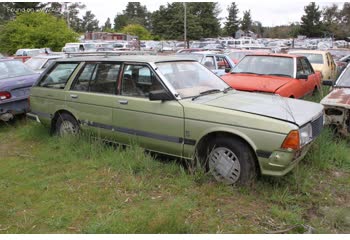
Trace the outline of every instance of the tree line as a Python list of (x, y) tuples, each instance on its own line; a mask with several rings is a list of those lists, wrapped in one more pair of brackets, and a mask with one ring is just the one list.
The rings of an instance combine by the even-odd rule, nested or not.
[[(59, 43), (51, 38), (58, 38), (62, 43), (77, 40), (78, 34), (95, 31), (120, 32), (138, 36), (142, 39), (165, 40), (169, 39), (178, 40), (184, 40), (184, 16), (186, 12), (187, 40), (197, 40), (203, 38), (223, 36), (235, 36), (236, 30), (252, 31), (260, 37), (277, 38), (289, 38), (304, 35), (308, 37), (334, 37), (338, 39), (344, 39), (350, 36), (350, 2), (345, 2), (341, 8), (335, 4), (321, 9), (318, 5), (312, 2), (304, 7), (304, 13), (301, 17), (300, 21), (283, 26), (269, 27), (262, 26), (261, 22), (253, 20), (250, 10), (243, 11), (243, 17), (239, 18), (239, 7), (235, 1), (225, 8), (229, 15), (224, 19), (218, 18), (221, 11), (217, 2), (173, 2), (162, 5), (154, 12), (148, 11), (146, 6), (138, 2), (129, 2), (121, 13), (117, 13), (113, 20), (109, 18), (101, 26), (92, 11), (87, 11), (81, 18), (79, 13), (87, 7), (83, 4), (76, 2), (1, 2), (0, 7), (0, 51), (11, 52), (20, 46), (29, 47), (35, 47), (42, 46), (51, 47), (57, 50), (61, 47)], [(219, 23), (223, 20), (223, 26)]]

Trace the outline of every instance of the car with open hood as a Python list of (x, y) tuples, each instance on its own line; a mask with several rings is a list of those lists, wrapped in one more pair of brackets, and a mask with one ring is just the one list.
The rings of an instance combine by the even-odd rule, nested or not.
[(270, 95), (237, 91), (231, 88), (215, 74), (195, 60), (178, 56), (145, 56), (100, 56), (77, 57), (58, 60), (45, 71), (32, 89), (30, 97), (31, 111), (27, 116), (49, 127), (51, 131), (60, 135), (73, 134), (87, 130), (105, 139), (125, 145), (135, 143), (148, 150), (177, 157), (192, 162), (199, 163), (212, 173), (217, 180), (230, 184), (247, 184), (259, 174), (278, 176), (283, 176), (296, 166), (304, 156), (323, 128), (323, 105), (300, 100), (283, 98), (277, 95)]
[(324, 97), (321, 101), (325, 108), (325, 124), (330, 125), (338, 133), (344, 136), (350, 136), (350, 65), (345, 69), (342, 73), (337, 80), (333, 86), (333, 80), (325, 81), (324, 80), (323, 84), (332, 86), (333, 88), (328, 95)]
[(300, 56), (296, 56), (285, 54), (250, 54), (252, 55), (247, 55), (235, 66), (229, 74), (222, 76), (222, 79), (233, 88), (243, 91), (258, 92), (264, 92), (276, 94), (286, 97), (295, 98), (300, 98), (313, 93), (320, 88), (321, 80), (321, 76), (319, 72), (315, 72), (306, 57)]

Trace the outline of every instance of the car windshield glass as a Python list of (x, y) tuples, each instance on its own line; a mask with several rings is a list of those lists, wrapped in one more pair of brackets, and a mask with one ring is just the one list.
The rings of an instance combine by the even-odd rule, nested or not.
[(229, 54), (230, 58), (237, 60), (239, 60), (245, 56), (246, 54), (247, 56), (247, 52), (232, 52), (230, 53)]
[(305, 56), (309, 61), (312, 64), (321, 64), (325, 63), (323, 61), (323, 56), (321, 54), (307, 53), (295, 53), (293, 54)]
[(293, 58), (288, 57), (266, 56), (251, 56), (247, 55), (233, 68), (232, 73), (246, 73), (264, 75), (273, 75), (282, 76), (293, 77), (294, 69)]
[(347, 68), (342, 74), (338, 80), (336, 84), (337, 87), (350, 87), (350, 67), (347, 67)]
[(39, 70), (41, 67), (46, 61), (46, 59), (40, 58), (32, 58), (28, 60), (25, 63), (27, 66), (34, 70)]
[(223, 90), (229, 87), (226, 83), (209, 70), (197, 62), (189, 61), (180, 61), (178, 62), (166, 62), (156, 63), (158, 69), (179, 94), (181, 98), (185, 98), (192, 97), (199, 95), (203, 92), (216, 89)]
[(95, 44), (84, 44), (84, 48), (87, 50), (95, 49), (95, 47), (96, 49)]
[(13, 77), (17, 77), (27, 75), (34, 74), (34, 72), (24, 65), (22, 62), (18, 61), (4, 61), (0, 62), (0, 80), (9, 78)]

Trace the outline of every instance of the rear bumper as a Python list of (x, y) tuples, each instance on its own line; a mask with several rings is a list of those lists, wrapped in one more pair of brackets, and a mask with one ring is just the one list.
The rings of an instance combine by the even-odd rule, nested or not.
[(28, 119), (29, 119), (33, 120), (39, 123), (41, 123), (40, 119), (39, 118), (36, 114), (31, 113), (27, 113), (26, 115)]
[(14, 115), (21, 114), (26, 112), (29, 110), (29, 106), (28, 99), (27, 98), (20, 100), (16, 101), (1, 103), (0, 106), (0, 115), (3, 114), (10, 112), (11, 113)]

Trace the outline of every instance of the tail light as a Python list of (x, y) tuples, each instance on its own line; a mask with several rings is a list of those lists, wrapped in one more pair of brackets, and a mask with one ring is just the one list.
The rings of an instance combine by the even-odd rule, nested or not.
[(295, 130), (292, 130), (285, 139), (281, 147), (281, 148), (285, 149), (289, 149), (298, 150), (300, 147), (300, 140), (299, 131)]
[(4, 91), (2, 92), (0, 92), (0, 100), (4, 100), (9, 99), (12, 97), (10, 92)]

